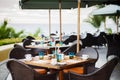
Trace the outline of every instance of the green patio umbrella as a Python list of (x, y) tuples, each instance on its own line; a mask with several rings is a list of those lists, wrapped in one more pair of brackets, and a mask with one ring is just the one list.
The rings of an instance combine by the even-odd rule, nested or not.
[(106, 19), (106, 16), (116, 16), (116, 20), (117, 28), (116, 26), (117, 30), (116, 32), (118, 32), (118, 19), (120, 15), (120, 6), (116, 5), (111, 5), (113, 4), (109, 5), (108, 5), (104, 7), (93, 11), (92, 14), (92, 15), (96, 15), (97, 16), (98, 15), (105, 16)]
[(89, 6), (97, 5), (104, 4), (111, 4), (109, 3), (115, 4), (119, 4), (120, 6), (120, 1), (116, 0), (20, 0), (20, 2), (19, 3), (22, 9), (59, 9), (60, 11), (60, 38), (61, 36), (61, 9), (66, 9), (77, 8), (78, 6), (78, 24), (77, 28), (78, 26), (77, 31), (78, 35), (76, 36), (78, 36), (77, 41), (78, 41), (77, 48), (77, 53), (79, 50), (79, 46), (80, 48), (79, 44), (80, 40), (79, 42), (80, 38), (80, 35), (79, 37), (80, 33), (80, 8), (82, 7), (86, 7), (86, 5)]
[[(62, 8), (62, 9), (66, 9), (77, 8), (77, 6), (78, 0), (19, 0), (21, 1), (19, 2), (22, 9), (59, 9), (59, 5), (58, 7), (59, 3), (59, 1), (61, 1), (61, 2), (62, 6), (61, 4)], [(120, 6), (120, 1), (118, 0), (80, 0), (80, 5), (81, 3), (80, 7), (86, 7), (86, 5), (91, 6), (95, 5), (98, 4), (96, 5), (107, 4), (119, 4)]]

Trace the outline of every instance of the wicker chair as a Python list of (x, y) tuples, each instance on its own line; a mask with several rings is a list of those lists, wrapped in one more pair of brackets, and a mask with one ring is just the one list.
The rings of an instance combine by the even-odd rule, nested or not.
[(28, 54), (26, 50), (27, 49), (22, 48), (24, 47), (19, 47), (18, 46), (14, 47), (9, 53), (9, 57), (8, 55), (9, 58), (21, 59), (25, 58), (25, 54)]
[(107, 43), (107, 48), (108, 46), (107, 50), (107, 54), (106, 58), (111, 55), (115, 55), (119, 57), (120, 59), (120, 35), (116, 34), (110, 34), (112, 35), (107, 35), (104, 37)]
[(65, 44), (69, 44), (69, 42), (75, 42), (73, 41), (77, 40), (77, 36), (75, 35), (70, 35), (69, 38), (68, 38), (62, 42)]
[(44, 74), (40, 74), (34, 70), (34, 69), (27, 65), (22, 62), (21, 62), (17, 60), (10, 60), (9, 62), (8, 60), (7, 67), (9, 70), (12, 76), (12, 79), (15, 80), (57, 80), (57, 76), (58, 72), (57, 71), (52, 73), (47, 74), (49, 73)]
[(86, 65), (88, 65), (87, 73), (90, 73), (97, 69), (95, 66), (96, 63), (99, 57), (99, 54), (96, 48), (88, 47), (86, 48), (82, 48), (81, 51), (79, 51), (76, 55), (81, 57), (83, 54), (89, 55), (89, 58), (95, 59), (95, 61)]
[(88, 35), (83, 39), (81, 39), (82, 44), (82, 48), (89, 47), (93, 46), (94, 40), (93, 35), (90, 33), (85, 34)]
[[(63, 51), (61, 52), (64, 53), (66, 55), (68, 55), (69, 52), (73, 52), (76, 53), (77, 51), (77, 42), (74, 42), (72, 45)], [(79, 46), (81, 46), (80, 43)], [(79, 49), (80, 51), (80, 48)]]
[(32, 40), (28, 39), (25, 39), (23, 42), (23, 47), (26, 49), (30, 49), (26, 47), (26, 46), (31, 44)]
[(26, 39), (34, 40), (35, 38), (31, 36), (27, 36)]
[(69, 72), (69, 80), (109, 80), (109, 79), (114, 68), (117, 64), (119, 59), (117, 58), (119, 57), (114, 56), (116, 57), (114, 57), (111, 59), (105, 64), (100, 68), (93, 72), (88, 74), (83, 74), (83, 75), (72, 72)]
[[(82, 48), (76, 55), (76, 56), (80, 56), (84, 54), (90, 55), (89, 56), (89, 58), (96, 59), (95, 61), (88, 64), (86, 64), (87, 68), (87, 72), (85, 73), (90, 73), (96, 70), (97, 68), (96, 69), (95, 64), (99, 57), (98, 51), (94, 48), (90, 47), (86, 47), (88, 48)], [(71, 71), (79, 74), (83, 74), (84, 72), (82, 64), (81, 66), (77, 66), (69, 69), (65, 69), (64, 72), (64, 80), (69, 80), (68, 77), (68, 71)]]

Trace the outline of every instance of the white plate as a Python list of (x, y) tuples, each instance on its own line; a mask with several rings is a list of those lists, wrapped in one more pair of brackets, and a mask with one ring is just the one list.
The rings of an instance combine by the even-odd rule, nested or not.
[(89, 58), (87, 57), (80, 57), (84, 60), (87, 60)]
[(61, 65), (65, 65), (67, 63), (65, 62), (58, 62), (57, 64)]

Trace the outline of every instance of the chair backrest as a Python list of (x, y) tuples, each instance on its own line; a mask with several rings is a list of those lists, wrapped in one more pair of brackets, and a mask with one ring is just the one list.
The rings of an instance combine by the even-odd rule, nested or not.
[[(76, 55), (77, 49), (77, 42), (74, 43), (69, 47), (62, 52), (63, 53), (67, 55), (68, 55), (69, 52), (74, 52)], [(81, 46), (80, 43), (79, 45)], [(79, 49), (80, 49), (80, 48), (79, 47)]]
[(100, 79), (105, 80), (109, 80), (110, 77), (115, 67), (119, 61), (119, 58), (116, 56), (113, 57), (106, 62), (108, 63), (105, 64), (100, 68), (91, 74), (96, 77), (97, 80), (102, 80)]
[(83, 39), (81, 39), (82, 45), (83, 48), (87, 47), (91, 47), (93, 44), (93, 35), (90, 33), (85, 34), (88, 35)]
[(95, 66), (96, 63), (99, 57), (98, 51), (94, 48), (90, 47), (86, 47), (88, 48), (83, 48), (75, 55), (82, 57), (83, 54), (89, 55), (89, 58), (95, 59), (96, 60), (88, 64), (88, 68), (87, 73), (91, 73), (92, 72), (96, 69)]
[(34, 80), (34, 71), (28, 66), (24, 64), (23, 63), (16, 60), (10, 60), (9, 62), (8, 60), (7, 66), (12, 76), (13, 80)]
[(111, 55), (115, 55), (119, 57), (120, 59), (120, 35), (116, 34), (110, 34), (112, 35), (107, 35), (104, 37), (107, 43), (107, 48), (108, 46), (107, 50), (108, 48), (107, 52), (107, 54), (106, 58)]
[(6, 65), (9, 59), (6, 60), (1, 62), (0, 63), (0, 80), (7, 80), (8, 74), (9, 74), (9, 70), (8, 70)]
[(31, 36), (27, 36), (26, 38), (32, 40), (36, 39), (35, 38)]
[(69, 38), (68, 38), (62, 42), (65, 44), (68, 44), (70, 42), (75, 42), (73, 41), (77, 40), (77, 36), (75, 35), (70, 35)]
[(18, 44), (14, 44), (14, 47), (18, 47), (23, 48), (23, 46)]
[(99, 56), (97, 49), (96, 49), (92, 47), (86, 47), (88, 48), (83, 48), (75, 55), (80, 56), (82, 56), (84, 54), (89, 55), (89, 58), (96, 59), (96, 62), (98, 60)]
[(37, 73), (34, 69), (22, 62), (17, 60), (10, 60), (9, 62), (8, 60), (7, 66), (8, 68), (11, 73), (13, 80), (57, 80), (57, 72), (55, 73), (56, 72), (49, 74), (41, 74)]
[(28, 49), (26, 46), (31, 44), (32, 40), (30, 39), (25, 39), (23, 42), (23, 47), (27, 49)]
[(25, 58), (25, 56), (24, 58), (25, 54), (27, 54), (27, 52), (24, 48), (20, 47), (14, 47), (9, 53), (9, 58), (21, 59)]
[(105, 64), (100, 68), (97, 70), (91, 73), (87, 74), (81, 75), (71, 72), (69, 72), (70, 78), (68, 79), (73, 80), (109, 80), (110, 77), (112, 72), (117, 64), (119, 60), (118, 57), (114, 56), (116, 57), (114, 57), (111, 59)]

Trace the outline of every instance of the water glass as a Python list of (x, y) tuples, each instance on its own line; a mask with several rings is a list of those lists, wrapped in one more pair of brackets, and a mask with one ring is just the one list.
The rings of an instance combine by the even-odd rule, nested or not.
[(63, 44), (63, 42), (61, 41), (59, 43), (61, 47)]
[(39, 52), (39, 58), (42, 59), (44, 58), (44, 52)]
[(43, 46), (44, 45), (44, 41), (42, 39), (41, 41), (41, 46)]
[(61, 62), (62, 60), (62, 55), (61, 54), (57, 54), (57, 62)]
[(50, 41), (49, 44), (49, 46), (52, 46), (52, 41)]
[(68, 53), (69, 55), (69, 59), (73, 59), (74, 57), (74, 52), (70, 52)]

